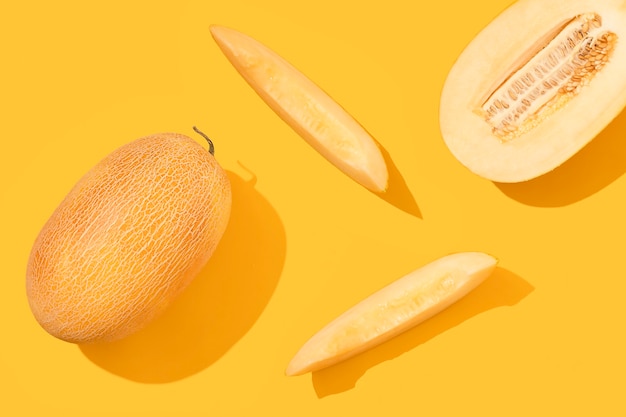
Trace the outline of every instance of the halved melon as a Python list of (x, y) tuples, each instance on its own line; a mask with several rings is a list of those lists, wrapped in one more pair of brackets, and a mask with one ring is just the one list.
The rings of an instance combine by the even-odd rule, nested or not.
[(467, 294), (486, 279), (496, 267), (497, 261), (494, 257), (480, 252), (461, 252), (442, 257), (406, 275), (363, 300), (331, 322), (305, 343), (290, 362), (286, 370), (286, 375), (291, 376), (321, 369), (342, 361), (382, 343), (426, 320), (449, 306)]
[(626, 0), (519, 0), (503, 12), (475, 37), (461, 54), (449, 73), (443, 88), (440, 105), (440, 123), (442, 135), (451, 152), (459, 161), (476, 174), (497, 182), (519, 182), (531, 179), (553, 170), (575, 154), (596, 136), (626, 105)]
[(388, 175), (386, 164), (380, 149), (374, 140), (360, 124), (318, 86), (279, 55), (249, 36), (230, 28), (213, 25), (209, 28), (213, 38), (234, 67), (265, 102), (290, 126), (314, 148), (339, 169), (365, 187), (375, 192), (383, 192), (387, 189)]

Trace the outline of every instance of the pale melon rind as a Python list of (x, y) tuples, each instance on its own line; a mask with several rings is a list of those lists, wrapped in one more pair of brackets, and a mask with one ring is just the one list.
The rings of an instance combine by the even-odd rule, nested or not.
[(292, 376), (299, 375), (327, 367), (354, 356), (384, 342), (424, 321), (448, 307), (463, 297), (486, 279), (495, 269), (497, 261), (493, 256), (480, 252), (461, 252), (442, 257), (408, 274), (371, 295), (342, 314), (323, 328), (305, 343), (289, 363), (285, 375)]
[[(546, 2), (542, 0), (520, 0), (504, 11), (475, 37), (460, 55), (450, 71), (443, 87), (440, 104), (440, 125), (443, 138), (451, 152), (460, 162), (476, 174), (496, 182), (511, 183), (529, 180), (551, 171), (573, 156), (610, 123), (626, 105), (626, 0), (577, 0)], [(609, 63), (570, 101), (531, 130), (508, 142), (503, 142), (492, 133), (491, 128), (475, 111), (481, 99), (506, 75), (507, 69), (516, 67), (524, 51), (531, 50), (537, 40), (565, 21), (586, 13), (597, 13), (602, 19), (602, 28), (617, 35), (617, 43)]]

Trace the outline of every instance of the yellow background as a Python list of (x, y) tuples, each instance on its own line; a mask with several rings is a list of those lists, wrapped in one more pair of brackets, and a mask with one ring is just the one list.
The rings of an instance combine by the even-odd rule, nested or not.
[[(60, 1), (9, 2), (0, 14), (2, 147), (0, 153), (0, 228), (3, 268), (0, 284), (0, 416), (58, 413), (69, 416), (223, 416), (292, 415), (296, 416), (419, 415), (435, 416), (624, 415), (626, 285), (624, 263), (626, 171), (626, 113), (622, 113), (598, 138), (555, 172), (524, 184), (498, 185), (471, 174), (450, 155), (438, 129), (438, 98), (449, 68), (471, 38), (509, 4), (510, 0), (432, 2), (329, 0), (302, 3), (282, 0)], [(46, 219), (82, 174), (113, 149), (138, 137), (166, 130), (192, 135), (196, 124), (213, 138), (219, 163), (229, 172), (235, 194), (232, 221), (220, 247), (205, 270), (165, 316), (129, 339), (106, 346), (79, 347), (50, 337), (33, 319), (24, 293), (24, 273), (31, 245)], [(385, 199), (369, 192), (331, 166), (292, 131), (257, 97), (220, 52), (207, 31), (210, 23), (224, 24), (248, 33), (281, 54), (333, 96), (375, 136), (393, 161), (390, 192)], [(499, 269), (482, 286), (443, 313), (380, 347), (326, 370), (297, 377), (282, 374), (293, 354), (318, 329), (363, 297), (437, 257), (463, 250), (485, 251), (499, 258)]]

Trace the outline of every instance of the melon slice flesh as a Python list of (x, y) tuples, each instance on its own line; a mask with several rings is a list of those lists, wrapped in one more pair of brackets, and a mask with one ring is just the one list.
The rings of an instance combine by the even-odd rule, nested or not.
[(376, 346), (413, 327), (443, 310), (467, 294), (486, 279), (496, 267), (497, 261), (494, 257), (480, 252), (461, 252), (442, 257), (408, 274), (373, 294), (351, 308), (331, 322), (306, 342), (293, 358), (286, 369), (286, 375), (292, 376), (314, 371), (330, 366)]
[(460, 55), (450, 71), (443, 87), (440, 104), (440, 123), (443, 139), (454, 156), (474, 173), (497, 182), (511, 183), (529, 180), (551, 171), (573, 156), (603, 130), (626, 106), (626, 0), (519, 0), (499, 15), (473, 39)]
[(318, 86), (275, 52), (252, 38), (236, 30), (222, 26), (212, 25), (210, 29), (212, 36), (222, 51), (234, 67), (264, 101), (292, 128), (325, 158), (350, 177), (373, 192), (383, 192), (387, 189), (388, 171), (382, 153), (377, 144), (367, 131), (335, 101)]

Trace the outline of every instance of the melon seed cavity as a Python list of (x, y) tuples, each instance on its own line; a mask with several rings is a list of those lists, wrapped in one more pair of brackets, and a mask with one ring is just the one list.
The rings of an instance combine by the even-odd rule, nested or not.
[(557, 36), (549, 36), (548, 41), (524, 64), (515, 70), (494, 90), (477, 111), (491, 127), (495, 136), (505, 143), (514, 139), (536, 126), (549, 115), (557, 110), (574, 97), (587, 85), (609, 60), (617, 42), (617, 35), (611, 32), (602, 30), (602, 17), (594, 13), (587, 13), (575, 17), (557, 28), (554, 32)]

